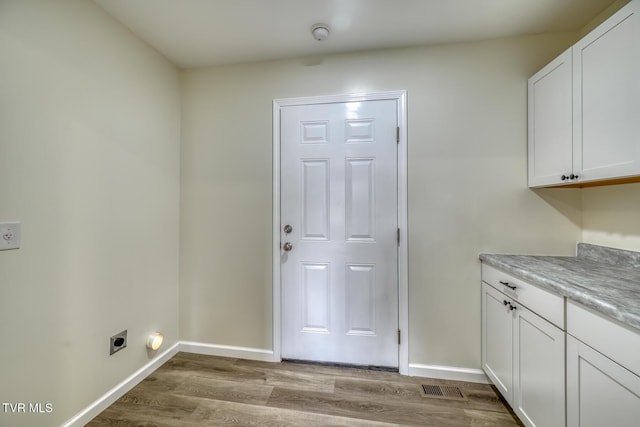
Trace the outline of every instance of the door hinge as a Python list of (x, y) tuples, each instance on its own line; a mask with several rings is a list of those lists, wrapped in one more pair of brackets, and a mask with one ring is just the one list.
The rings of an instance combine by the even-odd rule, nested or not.
[(401, 229), (397, 228), (397, 245), (400, 246), (400, 230)]
[(398, 345), (402, 344), (401, 343), (401, 331), (399, 328), (397, 332), (398, 334)]
[(401, 128), (397, 127), (396, 136), (397, 144), (399, 144), (400, 140), (400, 129)]

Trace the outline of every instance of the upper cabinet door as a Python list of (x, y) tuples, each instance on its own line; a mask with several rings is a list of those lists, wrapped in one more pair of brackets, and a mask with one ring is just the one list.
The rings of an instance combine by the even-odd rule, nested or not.
[(603, 180), (631, 176), (640, 174), (640, 0), (634, 0), (573, 46), (574, 121), (574, 173), (580, 174), (580, 181)]
[(571, 48), (562, 54), (529, 79), (528, 84), (528, 183), (529, 187), (534, 187), (568, 183), (573, 172), (572, 167), (573, 162), (572, 135), (572, 59)]

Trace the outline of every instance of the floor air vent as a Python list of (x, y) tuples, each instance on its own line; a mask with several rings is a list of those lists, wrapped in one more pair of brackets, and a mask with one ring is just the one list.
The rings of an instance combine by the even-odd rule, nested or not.
[(454, 399), (461, 400), (466, 399), (458, 387), (451, 386), (431, 385), (427, 385), (423, 384), (422, 387), (423, 393), (423, 397), (437, 398), (442, 399)]

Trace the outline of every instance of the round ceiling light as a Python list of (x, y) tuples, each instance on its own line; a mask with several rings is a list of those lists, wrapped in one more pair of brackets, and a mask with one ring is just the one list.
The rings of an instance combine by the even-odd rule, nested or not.
[(318, 41), (322, 41), (326, 40), (330, 33), (330, 29), (328, 25), (319, 23), (312, 26), (311, 31), (313, 38)]

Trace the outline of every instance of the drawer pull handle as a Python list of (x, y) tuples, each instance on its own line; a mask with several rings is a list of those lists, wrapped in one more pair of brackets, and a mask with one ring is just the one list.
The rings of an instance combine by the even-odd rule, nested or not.
[(502, 285), (506, 286), (511, 289), (514, 290), (516, 289), (516, 286), (514, 285), (510, 285), (509, 282), (499, 281)]

